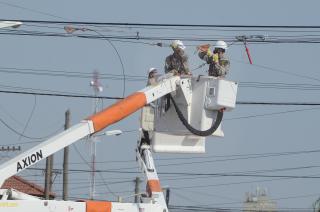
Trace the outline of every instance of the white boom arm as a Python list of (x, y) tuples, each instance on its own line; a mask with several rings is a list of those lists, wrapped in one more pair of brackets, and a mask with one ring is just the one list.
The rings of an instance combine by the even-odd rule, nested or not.
[(108, 126), (117, 122), (137, 111), (137, 110), (163, 96), (176, 90), (180, 79), (180, 77), (178, 76), (167, 75), (167, 78), (163, 78), (157, 85), (147, 87), (119, 101), (100, 112), (89, 117), (80, 123), (57, 135), (47, 140), (27, 151), (6, 162), (0, 166), (0, 187), (6, 179), (33, 165), (47, 157), (84, 137), (100, 131)]
[(142, 144), (137, 150), (137, 157), (140, 167), (145, 174), (146, 176), (146, 184), (147, 184), (146, 188), (148, 196), (149, 197), (154, 198), (152, 199), (156, 202), (160, 204), (158, 205), (162, 207), (162, 211), (168, 211), (167, 205), (165, 199), (160, 183), (157, 172), (155, 167), (154, 162), (152, 155), (150, 146), (146, 144)]

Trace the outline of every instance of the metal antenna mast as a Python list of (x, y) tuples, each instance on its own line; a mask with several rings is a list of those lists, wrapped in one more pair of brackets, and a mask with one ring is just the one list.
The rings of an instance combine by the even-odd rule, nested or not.
[[(91, 170), (90, 189), (90, 199), (94, 199), (95, 193), (95, 184), (96, 158), (96, 147), (97, 137), (95, 136), (91, 136), (90, 141), (91, 164)], [(93, 100), (93, 114), (95, 114), (97, 113), (99, 101), (98, 94), (102, 92), (103, 90), (103, 88), (100, 82), (99, 81), (99, 73), (98, 71), (94, 71), (93, 73), (93, 77), (90, 83), (90, 85), (93, 89), (95, 98)]]

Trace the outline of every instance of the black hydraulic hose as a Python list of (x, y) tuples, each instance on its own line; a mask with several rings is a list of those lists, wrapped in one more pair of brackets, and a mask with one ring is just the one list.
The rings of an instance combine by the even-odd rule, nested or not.
[(150, 145), (151, 143), (150, 139), (149, 132), (145, 130), (142, 130), (144, 138), (144, 140), (142, 141), (146, 142), (147, 145)]
[(170, 98), (173, 103), (174, 106), (178, 116), (182, 123), (189, 131), (195, 135), (202, 136), (208, 136), (213, 134), (219, 126), (222, 120), (223, 116), (223, 111), (221, 110), (217, 111), (217, 115), (216, 120), (212, 122), (212, 126), (207, 130), (202, 131), (194, 128), (190, 125), (183, 115), (181, 111), (178, 107), (175, 101), (171, 95), (170, 94)]
[(167, 112), (169, 110), (170, 106), (170, 94), (167, 94), (165, 97), (165, 112)]

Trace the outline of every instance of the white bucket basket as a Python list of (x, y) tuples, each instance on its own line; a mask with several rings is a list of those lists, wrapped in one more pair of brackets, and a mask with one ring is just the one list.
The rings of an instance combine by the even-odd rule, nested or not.
[[(237, 83), (213, 77), (205, 76), (193, 77), (182, 78), (180, 81), (180, 86), (174, 94), (171, 94), (183, 115), (190, 125), (197, 130), (204, 131), (209, 129), (215, 121), (218, 111), (222, 109), (229, 111), (235, 108), (237, 91)], [(154, 124), (149, 123), (153, 116), (149, 113), (141, 113), (145, 114), (149, 117), (142, 117), (141, 120), (142, 121), (141, 125), (143, 129), (149, 131), (151, 138), (151, 146), (154, 152), (179, 153), (205, 153), (205, 137), (194, 135), (184, 126), (178, 116), (174, 106), (171, 101), (169, 108), (167, 104), (169, 102), (165, 96), (156, 102), (154, 102), (155, 106), (154, 111)], [(223, 137), (224, 135), (220, 125), (216, 130), (211, 136)]]

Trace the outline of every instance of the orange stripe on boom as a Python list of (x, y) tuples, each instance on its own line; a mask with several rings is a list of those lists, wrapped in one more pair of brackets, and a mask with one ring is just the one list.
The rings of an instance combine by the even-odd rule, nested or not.
[(95, 132), (99, 131), (110, 125), (119, 121), (143, 107), (146, 103), (146, 97), (144, 93), (140, 92), (137, 92), (133, 94), (124, 99), (117, 102), (109, 107), (98, 113), (91, 116), (91, 117), (87, 118), (87, 120), (91, 120), (93, 123)]
[(156, 192), (162, 192), (161, 186), (160, 185), (160, 181), (158, 180), (148, 180), (147, 185), (147, 191), (151, 196), (151, 193)]
[(111, 202), (101, 201), (86, 201), (86, 212), (111, 212), (112, 208), (112, 204)]

